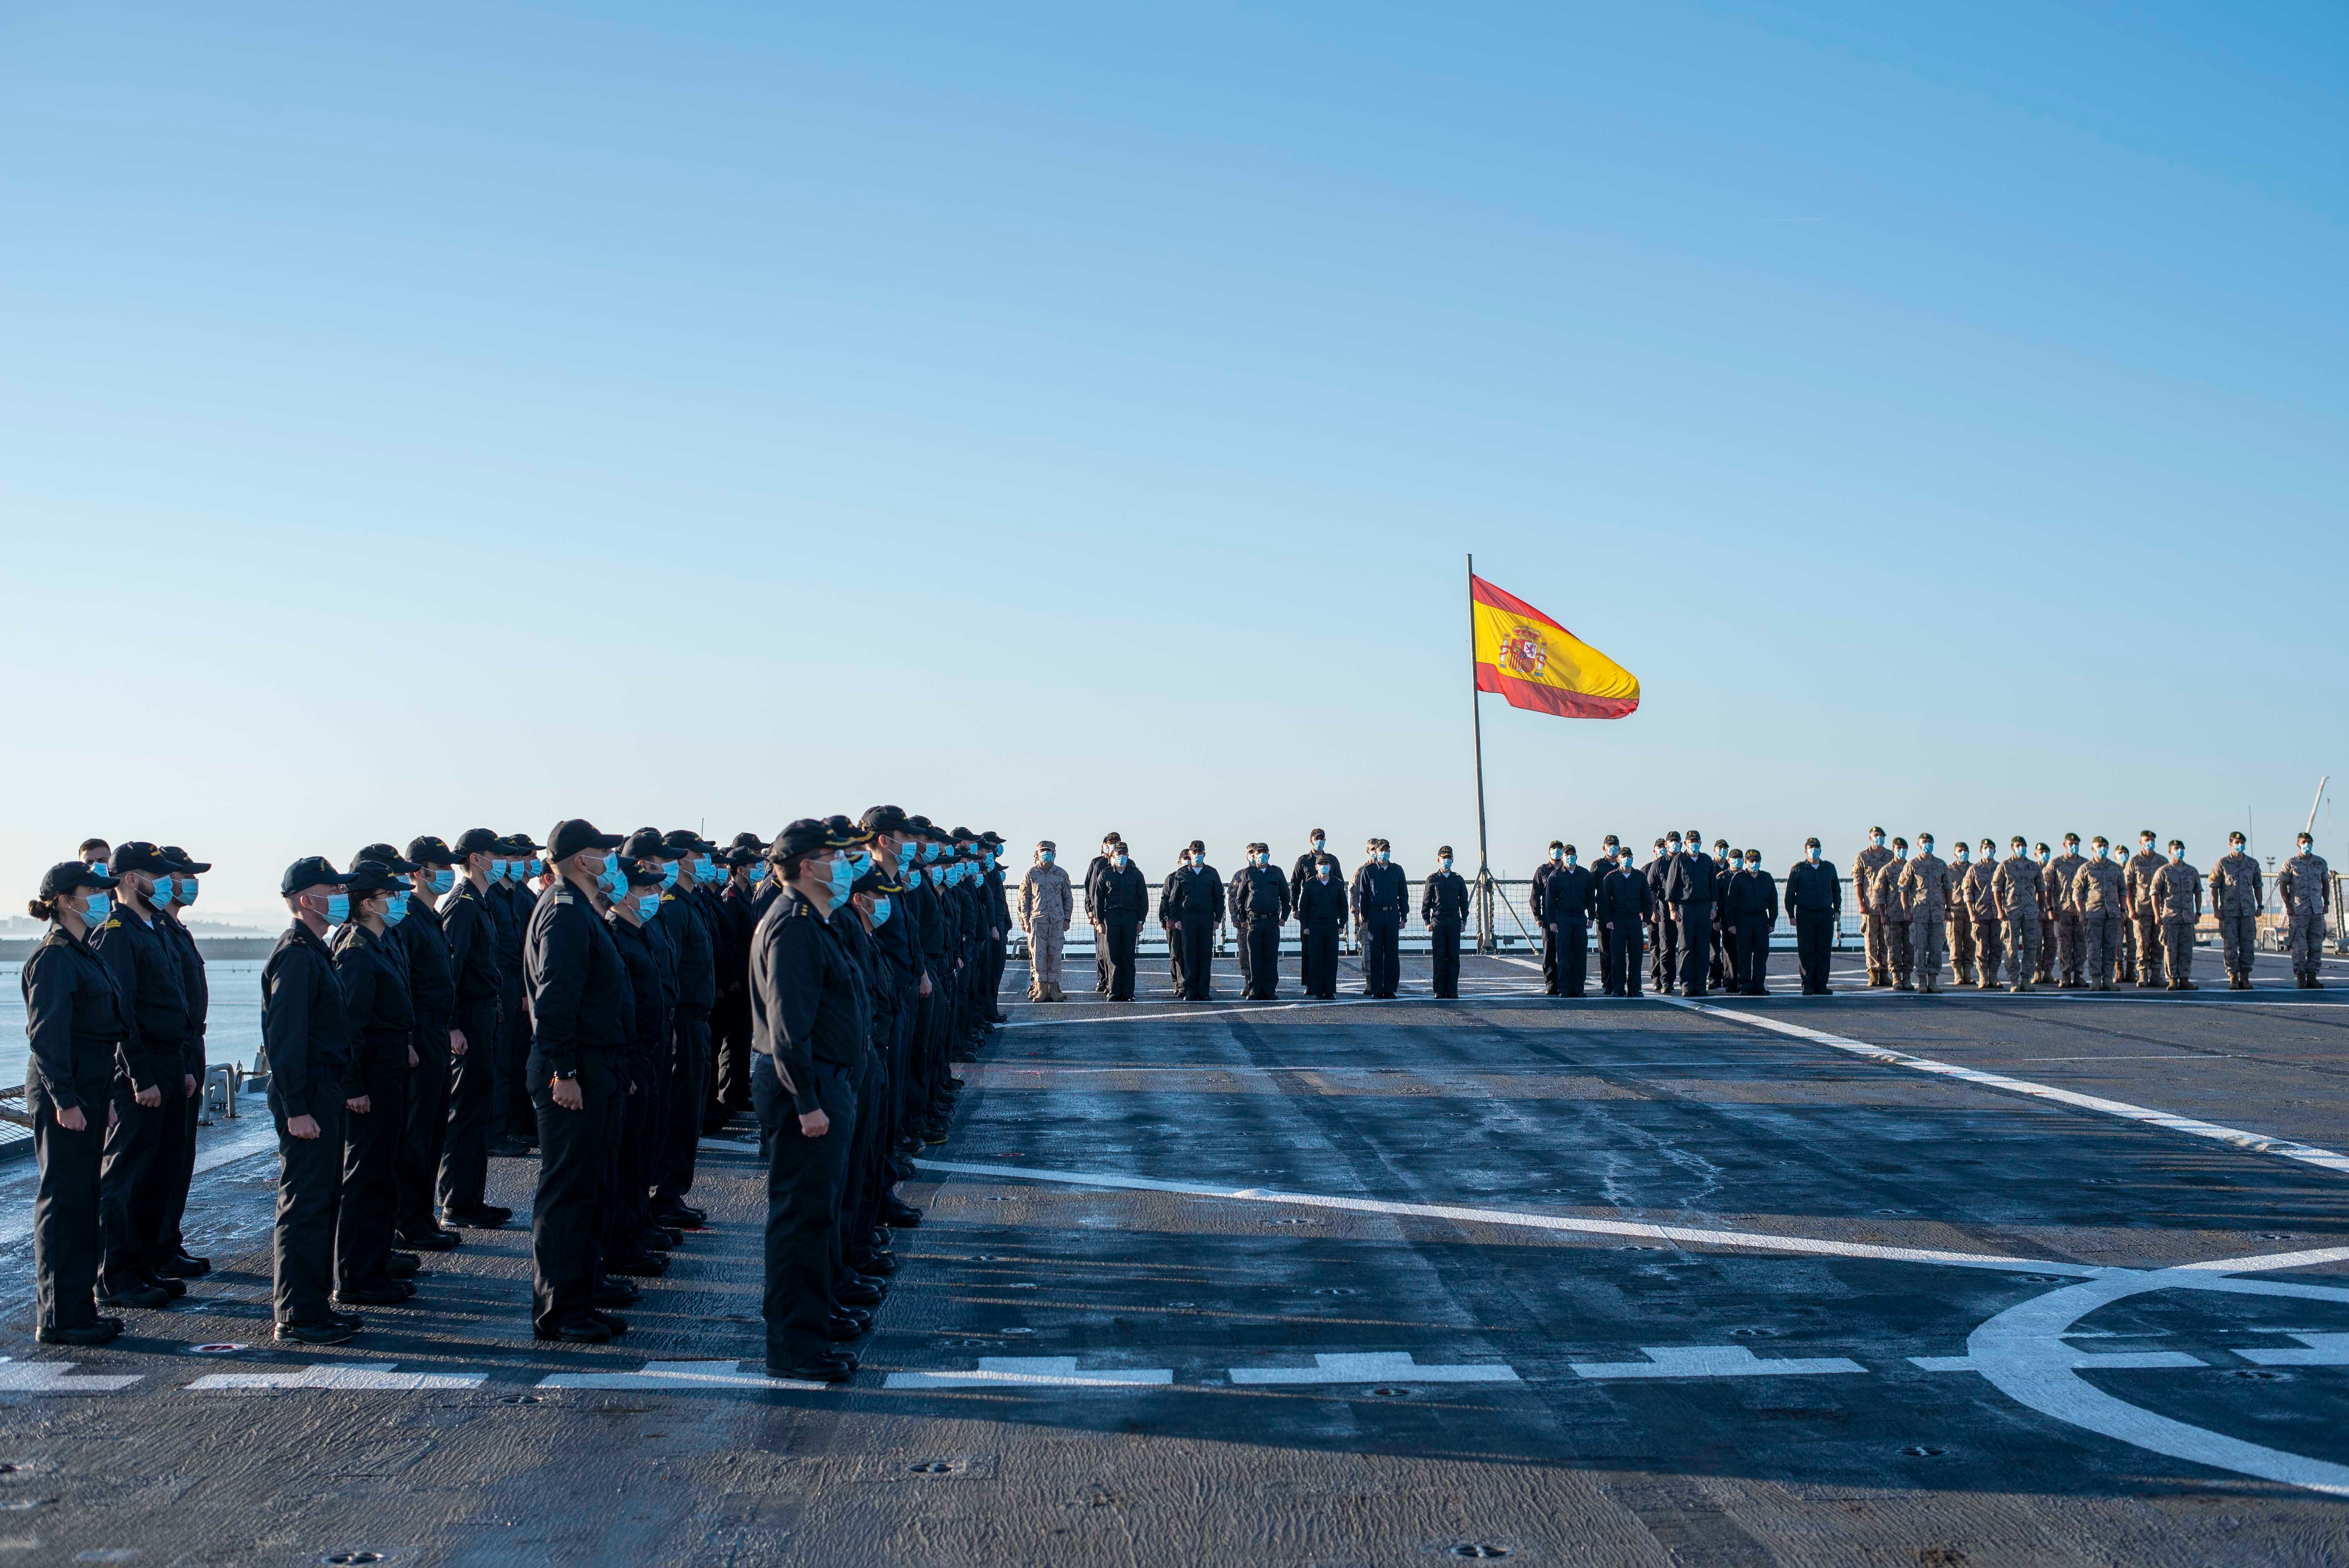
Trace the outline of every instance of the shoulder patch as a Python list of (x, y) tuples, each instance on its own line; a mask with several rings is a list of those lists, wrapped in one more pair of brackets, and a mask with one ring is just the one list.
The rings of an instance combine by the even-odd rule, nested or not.
[(109, 918), (99, 929), (104, 930), (111, 930), (120, 928), (121, 923), (119, 919)]
[(665, 903), (674, 902), (675, 894), (666, 892), (660, 895), (659, 902)]

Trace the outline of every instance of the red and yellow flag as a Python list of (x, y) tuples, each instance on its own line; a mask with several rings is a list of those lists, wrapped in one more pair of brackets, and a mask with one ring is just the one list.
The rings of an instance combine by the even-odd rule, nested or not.
[(1474, 655), (1476, 690), (1502, 695), (1511, 706), (1566, 717), (1617, 719), (1636, 710), (1640, 696), (1638, 679), (1609, 657), (1578, 639), (1561, 624), (1528, 604), (1472, 574), (1470, 580), (1475, 641)]

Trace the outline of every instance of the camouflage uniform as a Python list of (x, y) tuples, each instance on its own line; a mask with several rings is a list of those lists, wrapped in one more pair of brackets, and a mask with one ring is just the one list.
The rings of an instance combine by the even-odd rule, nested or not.
[(2071, 903), (2080, 920), (2085, 974), (2089, 989), (2111, 991), (2121, 959), (2121, 934), (2126, 926), (2124, 872), (2114, 861), (2089, 859), (2071, 882)]
[(1899, 881), (1899, 890), (1909, 914), (1909, 941), (1920, 988), (1926, 993), (1938, 992), (1941, 966), (1945, 958), (1945, 932), (1952, 890), (1948, 865), (1928, 851), (1907, 862)]
[(2256, 921), (2263, 902), (2262, 874), (2256, 861), (2238, 846), (2215, 864), (2209, 879), (2209, 903), (2219, 923), (2224, 957), (2232, 989), (2248, 988), (2256, 948)]
[(1971, 860), (1960, 859), (1951, 861), (1950, 872), (1951, 892), (1949, 916), (1949, 938), (1952, 968), (1959, 985), (1976, 984), (1976, 954), (1971, 908), (1964, 899), (1963, 890), (1971, 867)]
[(1958, 891), (1958, 899), (1967, 907), (1978, 953), (1978, 989), (1988, 990), (1996, 986), (2003, 946), (2001, 937), (2001, 919), (1995, 892), (1996, 861), (1985, 860), (1973, 862), (1966, 868), (1966, 875)]
[(2164, 865), (2149, 882), (2147, 892), (2158, 921), (2164, 963), (2169, 990), (2194, 989), (2190, 979), (2195, 928), (2202, 910), (2203, 885), (2201, 874), (2182, 859)]
[(2140, 988), (2155, 988), (2163, 985), (2160, 923), (2149, 894), (2151, 880), (2168, 861), (2151, 850), (2143, 850), (2127, 861), (2124, 882), (2128, 903), (2128, 936), (2135, 953), (2137, 983)]
[(1020, 926), (1027, 933), (1030, 950), (1031, 980), (1029, 997), (1037, 1001), (1061, 1001), (1066, 999), (1061, 985), (1063, 937), (1074, 913), (1071, 878), (1059, 864), (1030, 865), (1021, 879), (1018, 913)]
[(2304, 986), (2316, 983), (2323, 941), (2326, 913), (2330, 907), (2332, 886), (2327, 861), (2312, 852), (2303, 851), (2292, 857), (2277, 873), (2276, 886), (2285, 912), (2287, 944), (2294, 971)]
[(2044, 884), (2041, 867), (2024, 852), (2013, 852), (1999, 863), (1993, 881), (1994, 894), (2002, 923), (2011, 990), (2027, 993), (2038, 964), (2042, 911), (2039, 903)]
[(1908, 910), (1900, 884), (1901, 875), (1908, 862), (1893, 858), (1877, 869), (1869, 884), (1866, 905), (1882, 934), (1888, 965), (1887, 975), (1897, 990), (1914, 990), (1910, 975), (1913, 963)]
[(2088, 863), (2086, 857), (2071, 849), (2051, 859), (2049, 865), (2055, 884), (2051, 901), (2057, 937), (2057, 976), (2064, 988), (2080, 988), (2085, 985), (2081, 923), (2070, 896), (2072, 885), (2081, 869)]
[(2047, 861), (2037, 861), (2041, 874), (2041, 937), (2038, 965), (2033, 976), (2035, 983), (2053, 985), (2056, 977), (2054, 971), (2057, 954), (2057, 937), (2055, 903), (2059, 891), (2057, 880), (2052, 872), (2052, 851)]
[(1896, 858), (1889, 848), (1871, 846), (1862, 849), (1854, 860), (1850, 881), (1861, 906), (1864, 941), (1869, 986), (1891, 985), (1890, 965), (1884, 925), (1875, 913), (1871, 894), (1876, 874)]

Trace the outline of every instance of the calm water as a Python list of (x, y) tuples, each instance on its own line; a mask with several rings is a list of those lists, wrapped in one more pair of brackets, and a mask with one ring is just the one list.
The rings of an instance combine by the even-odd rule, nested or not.
[[(261, 961), (212, 962), (206, 967), (211, 1001), (207, 1030), (207, 1057), (211, 1063), (235, 1062), (249, 1068), (253, 1066), (261, 1044)], [(26, 1016), (20, 979), (21, 963), (0, 963), (0, 1082), (21, 1083), (29, 1054), (26, 1036)]]

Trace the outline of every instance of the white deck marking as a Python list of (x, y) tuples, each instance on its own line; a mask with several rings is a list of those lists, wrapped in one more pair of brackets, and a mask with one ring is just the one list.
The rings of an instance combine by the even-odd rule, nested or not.
[(2299, 1331), (2287, 1331), (2307, 1347), (2300, 1349), (2271, 1349), (2254, 1348), (2239, 1350), (2237, 1354), (2258, 1364), (2269, 1366), (2349, 1366), (2349, 1334)]
[(1113, 1189), (1159, 1191), (1198, 1197), (1335, 1210), (1381, 1215), (1445, 1219), (1463, 1222), (1668, 1242), (1681, 1245), (1779, 1252), (2095, 1277), (2114, 1270), (2076, 1262), (1883, 1245), (1852, 1242), (1479, 1208), (1279, 1191), (1258, 1188), (1233, 1190), (1204, 1184), (1157, 1181), (1109, 1173), (914, 1160), (917, 1168), (940, 1172)]
[(535, 1387), (552, 1389), (642, 1390), (663, 1388), (718, 1387), (729, 1389), (823, 1390), (835, 1386), (827, 1383), (768, 1377), (762, 1372), (744, 1372), (739, 1360), (648, 1361), (639, 1371), (625, 1373), (561, 1373), (547, 1377)]
[(890, 1373), (884, 1387), (894, 1389), (947, 1388), (1011, 1386), (1019, 1387), (1132, 1387), (1171, 1386), (1173, 1379), (1171, 1368), (1079, 1372), (1076, 1357), (980, 1357), (976, 1371)]
[(143, 1374), (72, 1376), (74, 1362), (18, 1362), (0, 1357), (0, 1393), (23, 1393), (41, 1395), (111, 1394), (142, 1379)]
[(2278, 1155), (2349, 1175), (2349, 1156), (2333, 1150), (2036, 1082), (1924, 1057), (1786, 1022), (1763, 1015), (1677, 998), (1662, 998), (1688, 1011), (1742, 1023), (1858, 1056), (1880, 1063), (2037, 1098), (2233, 1145), (2249, 1151)]
[(1315, 1353), (1313, 1367), (1235, 1367), (1228, 1370), (1229, 1381), (1235, 1385), (1317, 1385), (1391, 1382), (1397, 1383), (1516, 1383), (1522, 1380), (1511, 1366), (1466, 1364), (1419, 1365), (1411, 1353)]
[(2168, 1288), (2207, 1289), (2349, 1302), (2349, 1290), (2280, 1281), (2224, 1278), (2221, 1274), (2302, 1267), (2349, 1259), (2349, 1247), (2228, 1259), (2137, 1274), (2116, 1274), (2053, 1290), (2000, 1312), (1972, 1331), (1965, 1357), (1925, 1358), (1951, 1369), (1974, 1370), (2016, 1402), (2061, 1421), (2140, 1449), (2217, 1469), (2349, 1497), (2349, 1468), (2259, 1445), (2156, 1414), (2103, 1391), (2076, 1375), (2081, 1367), (2118, 1367), (2127, 1359), (2141, 1365), (2178, 1366), (2152, 1352), (2137, 1357), (2085, 1357), (2063, 1341), (2079, 1319), (2123, 1297)]
[(209, 1375), (187, 1386), (191, 1392), (258, 1392), (310, 1389), (342, 1391), (407, 1392), (473, 1388), (486, 1382), (487, 1373), (396, 1373), (393, 1363), (351, 1363), (315, 1364), (296, 1370)]
[(1744, 1346), (1640, 1346), (1640, 1351), (1650, 1359), (1644, 1362), (1569, 1363), (1578, 1377), (1595, 1379), (1762, 1377), (1847, 1374), (1864, 1374), (1868, 1368), (1843, 1357), (1762, 1359)]

